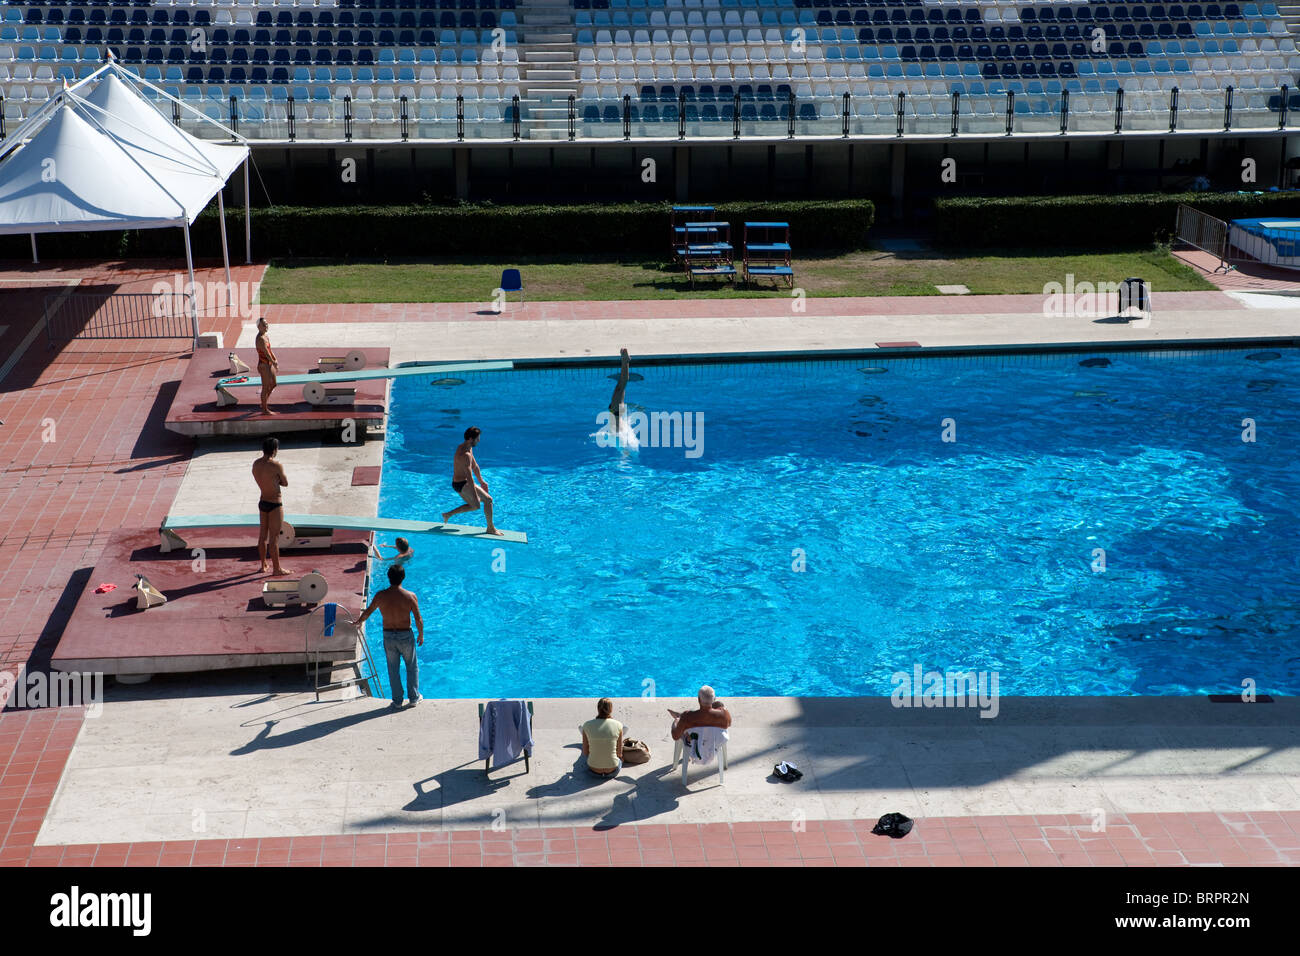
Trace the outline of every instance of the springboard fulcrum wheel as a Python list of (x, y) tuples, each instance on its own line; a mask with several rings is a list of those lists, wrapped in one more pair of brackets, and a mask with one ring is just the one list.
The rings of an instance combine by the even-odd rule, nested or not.
[(317, 405), (324, 401), (326, 394), (326, 390), (325, 386), (317, 382), (309, 382), (303, 386), (303, 396), (306, 401), (313, 405)]
[(350, 350), (344, 358), (344, 364), (346, 369), (350, 371), (356, 371), (363, 370), (366, 365), (366, 361), (364, 353), (359, 350)]
[(298, 596), (303, 604), (316, 604), (323, 600), (328, 590), (327, 582), (323, 576), (315, 571), (306, 573), (300, 578), (298, 586)]
[(278, 537), (278, 543), (281, 548), (287, 547), (293, 544), (296, 538), (296, 532), (292, 525), (286, 521), (282, 521), (281, 528)]

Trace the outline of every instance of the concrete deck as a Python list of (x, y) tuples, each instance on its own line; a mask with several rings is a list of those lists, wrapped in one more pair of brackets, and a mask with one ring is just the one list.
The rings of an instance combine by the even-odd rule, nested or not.
[[(478, 755), (475, 701), (431, 701), (394, 713), (370, 698), (314, 703), (297, 669), (265, 674), (209, 675), (201, 686), (161, 678), (140, 687), (113, 688), (100, 718), (86, 720), (36, 843), (193, 840), (195, 818), (204, 818), (203, 838), (242, 838), (476, 828), (605, 827), (619, 824), (868, 819), (896, 810), (917, 818), (1020, 814), (1083, 817), (1169, 811), (1259, 811), (1300, 806), (1300, 752), (1295, 731), (1300, 701), (1291, 697), (1269, 704), (1214, 704), (1203, 698), (1004, 698), (996, 720), (958, 709), (895, 709), (887, 699), (736, 698), (727, 701), (734, 717), (725, 787), (712, 768), (693, 767), (686, 790), (670, 767), (667, 707), (686, 707), (685, 700), (617, 699), (613, 715), (653, 749), (652, 761), (602, 782), (580, 767), (577, 725), (595, 713), (593, 700), (536, 700), (535, 753), (527, 775), (522, 760), (485, 775)], [(804, 773), (803, 781), (785, 785), (771, 776), (774, 763), (792, 759)]]
[[(923, 347), (1025, 346), (1076, 343), (1104, 344), (1292, 336), (1300, 334), (1300, 298), (1231, 295), (1216, 292), (1153, 294), (1154, 314), (1149, 325), (1085, 316), (1043, 317), (1043, 296), (1014, 296), (869, 300), (808, 300), (809, 313), (793, 313), (789, 303), (703, 300), (688, 304), (689, 314), (668, 318), (647, 307), (677, 303), (593, 303), (578, 317), (543, 318), (555, 303), (536, 303), (533, 319), (511, 310), (498, 317), (451, 317), (422, 322), (377, 317), (400, 307), (352, 307), (335, 322), (297, 320), (275, 324), (275, 341), (289, 347), (339, 339), (345, 321), (347, 340), (389, 348), (392, 365), (413, 361), (617, 356), (620, 348), (629, 348), (634, 366), (637, 356), (875, 348), (878, 342), (916, 341)], [(256, 330), (245, 326), (239, 337), (239, 346), (251, 346)], [(269, 306), (266, 313), (273, 316), (303, 307)], [(857, 309), (825, 313), (829, 303)], [(749, 313), (736, 309), (749, 304)]]

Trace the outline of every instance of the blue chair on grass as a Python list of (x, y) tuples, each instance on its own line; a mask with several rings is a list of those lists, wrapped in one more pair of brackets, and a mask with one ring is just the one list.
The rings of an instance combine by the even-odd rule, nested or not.
[(515, 269), (507, 269), (502, 272), (500, 288), (503, 293), (517, 292), (520, 293), (520, 303), (523, 304), (524, 300), (524, 289), (521, 276), (519, 270)]

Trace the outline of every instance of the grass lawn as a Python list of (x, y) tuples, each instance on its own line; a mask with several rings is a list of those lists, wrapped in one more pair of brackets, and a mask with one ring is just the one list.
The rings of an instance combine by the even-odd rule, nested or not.
[[(520, 268), (528, 301), (767, 297), (791, 295), (787, 287), (773, 288), (770, 282), (756, 288), (702, 281), (692, 290), (682, 273), (664, 262), (564, 257), (535, 257), (513, 261), (489, 261), (474, 258), (401, 261), (274, 260), (267, 272), (260, 296), (264, 304), (423, 302), (489, 302), (504, 267)], [(1048, 282), (1063, 283), (1071, 272), (1077, 282), (1118, 282), (1131, 275), (1146, 278), (1153, 291), (1197, 291), (1215, 288), (1196, 271), (1160, 248), (1101, 254), (1059, 254), (1018, 250), (985, 255), (955, 256), (949, 253), (866, 250), (833, 257), (795, 259), (796, 285), (810, 297), (939, 294), (935, 285), (966, 285), (974, 294), (1041, 293)]]

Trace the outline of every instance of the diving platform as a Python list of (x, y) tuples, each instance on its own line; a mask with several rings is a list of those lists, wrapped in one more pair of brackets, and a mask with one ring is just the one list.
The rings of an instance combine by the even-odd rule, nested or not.
[[(256, 368), (256, 351), (251, 349), (196, 349), (166, 413), (163, 424), (171, 432), (193, 437), (227, 436), (254, 437), (309, 431), (339, 431), (351, 422), (358, 441), (364, 440), (367, 429), (380, 430), (386, 420), (388, 401), (387, 377), (371, 378), (357, 382), (349, 405), (312, 404), (302, 398), (302, 386), (277, 387), (270, 400), (271, 416), (262, 414), (257, 404), (260, 396), (256, 391), (244, 395), (245, 404), (222, 406), (217, 403), (216, 385), (223, 379), (231, 378), (231, 353), (242, 364)], [(281, 381), (291, 376), (321, 379), (326, 373), (305, 374), (340, 350), (326, 346), (318, 348), (277, 348), (276, 353), (284, 372)], [(362, 352), (367, 372), (388, 372), (389, 348), (365, 348)]]
[[(360, 382), (375, 381), (418, 376), (444, 376), (456, 373), (498, 371), (511, 371), (514, 364), (508, 360), (472, 362), (425, 364), (392, 368), (362, 368), (357, 370), (278, 375), (276, 379), (277, 388), (301, 388), (302, 399), (312, 405), (350, 405), (355, 395), (355, 389), (343, 387), (330, 387)], [(230, 390), (237, 388), (261, 388), (261, 377), (246, 375), (235, 375), (216, 382), (217, 403), (221, 408), (237, 404), (238, 400)]]
[[(401, 535), (426, 534), (522, 544), (528, 544), (526, 533), (501, 529), (501, 535), (488, 535), (483, 527), (379, 517), (286, 513), (283, 517), (279, 543), (283, 552), (298, 548), (318, 548), (331, 546), (332, 534), (343, 531), (386, 532)], [(190, 529), (255, 528), (260, 525), (260, 516), (257, 512), (247, 514), (169, 515), (159, 527), (159, 548), (163, 553), (190, 548), (190, 541), (179, 532)]]
[[(52, 653), (51, 666), (58, 671), (98, 671), (123, 678), (142, 679), (153, 674), (301, 664), (307, 660), (305, 626), (317, 594), (297, 603), (279, 603), (267, 597), (266, 585), (286, 581), (259, 572), (255, 529), (216, 530), (202, 542), (202, 549), (160, 554), (156, 528), (114, 531), (102, 552)], [(340, 531), (328, 549), (288, 552), (281, 558), (292, 579), (328, 582), (316, 590), (327, 593), (323, 600), (337, 603), (358, 614), (365, 602), (369, 532)], [(356, 655), (356, 630), (339, 629), (337, 634), (311, 645), (325, 660), (348, 661)], [(163, 600), (141, 601), (137, 584), (142, 577)]]

